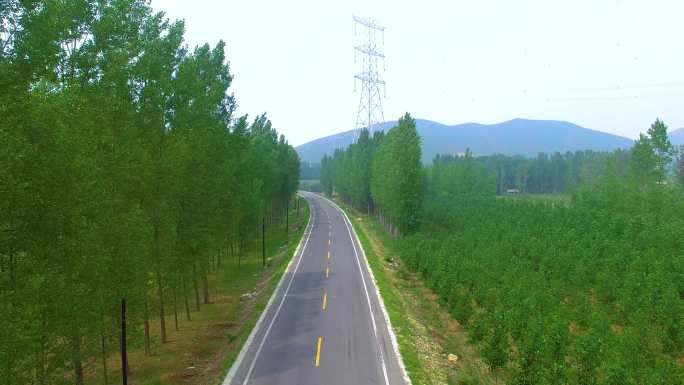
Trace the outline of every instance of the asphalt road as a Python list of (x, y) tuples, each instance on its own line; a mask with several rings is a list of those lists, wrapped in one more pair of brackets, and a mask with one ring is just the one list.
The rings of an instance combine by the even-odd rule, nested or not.
[(301, 193), (308, 201), (311, 208), (311, 217), (300, 248), (294, 257), (255, 328), (222, 385), (265, 385), (270, 384), (305, 385), (320, 385), (407, 384), (399, 359), (392, 344), (389, 330), (376, 290), (361, 249), (350, 224), (337, 206), (316, 194)]

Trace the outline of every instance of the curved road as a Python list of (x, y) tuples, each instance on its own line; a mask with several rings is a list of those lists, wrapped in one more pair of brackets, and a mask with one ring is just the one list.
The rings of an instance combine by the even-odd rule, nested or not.
[(222, 385), (322, 385), (407, 384), (398, 356), (392, 344), (388, 325), (382, 310), (375, 285), (368, 269), (363, 252), (349, 222), (339, 208), (332, 202), (315, 194), (299, 193), (308, 200), (311, 210), (311, 217), (300, 247), (287, 269), (261, 317)]

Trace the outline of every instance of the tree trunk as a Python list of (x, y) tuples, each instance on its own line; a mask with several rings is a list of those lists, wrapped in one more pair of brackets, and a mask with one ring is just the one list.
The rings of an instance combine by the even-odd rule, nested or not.
[(14, 260), (14, 256), (13, 251), (10, 251), (9, 258), (9, 266), (8, 266), (10, 281), (10, 287), (15, 290), (15, 275)]
[(163, 291), (162, 276), (158, 266), (156, 272), (158, 289), (159, 305), (160, 329), (160, 337), (161, 343), (167, 343), (167, 337), (165, 321), (165, 313), (164, 304)]
[(208, 279), (206, 269), (203, 269), (203, 275), (202, 279), (203, 283), (203, 294), (204, 304), (209, 304), (209, 294)]
[(83, 385), (84, 378), (81, 355), (81, 347), (80, 334), (77, 328), (72, 339), (72, 363), (74, 371), (74, 385)]
[(196, 311), (200, 311), (200, 298), (199, 294), (198, 281), (196, 268), (196, 264), (193, 261), (193, 285), (195, 296)]
[(221, 262), (223, 255), (224, 251), (227, 255), (227, 248), (225, 251), (222, 249), (220, 249), (218, 254), (217, 256), (216, 267), (216, 271), (218, 271), (221, 266)]
[[(163, 286), (161, 270), (160, 266), (161, 262), (159, 247), (159, 226), (155, 220), (154, 229), (154, 253), (156, 269), (155, 269), (157, 284), (159, 304), (160, 332), (160, 338), (162, 344), (167, 342), (166, 334), (166, 330), (164, 309)], [(159, 148), (159, 154), (161, 158), (161, 144)]]
[(43, 385), (46, 384), (46, 377), (47, 355), (46, 351), (47, 335), (46, 337), (47, 329), (47, 321), (45, 312), (42, 312), (41, 320), (40, 341), (40, 349), (39, 353), (40, 355), (37, 370), (39, 383)]
[(189, 302), (187, 292), (187, 288), (185, 282), (185, 278), (181, 277), (182, 288), (184, 300), (185, 309), (187, 321), (191, 321), (190, 310)]
[(237, 252), (238, 262), (238, 270), (240, 270), (241, 264), (242, 251), (243, 251), (242, 239), (239, 239), (236, 246), (237, 247), (236, 254)]
[(172, 290), (173, 297), (173, 301), (174, 321), (175, 331), (179, 331), (178, 323), (178, 319), (177, 298), (177, 283), (174, 283)]
[[(126, 299), (122, 298), (121, 304), (121, 308), (118, 319), (119, 335), (119, 350), (121, 354), (121, 358), (122, 378), (124, 377), (127, 379), (130, 373), (130, 368), (127, 354), (128, 354), (127, 338), (126, 328), (128, 323), (127, 319), (126, 310)], [(127, 381), (123, 381), (124, 385)]]
[(144, 308), (144, 318), (145, 316), (144, 323), (144, 351), (146, 356), (150, 356), (151, 354), (150, 331), (149, 318), (148, 303), (147, 298), (145, 295)]
[[(103, 379), (104, 385), (108, 385), (108, 376), (107, 363), (106, 358), (107, 360), (106, 342), (106, 338), (104, 330), (104, 325), (101, 325), (101, 356), (103, 372)], [(104, 322), (102, 319), (102, 323)]]

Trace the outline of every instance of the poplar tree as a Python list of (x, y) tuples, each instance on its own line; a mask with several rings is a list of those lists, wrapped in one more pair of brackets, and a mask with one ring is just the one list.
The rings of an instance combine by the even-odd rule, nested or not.
[[(145, 346), (146, 354), (153, 354), (150, 321), (158, 314), (162, 343), (170, 333), (167, 316), (178, 317), (178, 301), (188, 303), (193, 295), (197, 306), (211, 301), (208, 276), (218, 269), (219, 256), (254, 237), (265, 207), (278, 207), (296, 192), (299, 169), (298, 155), (263, 114), (255, 127), (248, 126), (246, 117), (233, 118), (235, 99), (229, 91), (232, 79), (222, 41), (212, 48), (206, 45), (189, 50), (183, 43), (184, 23), (168, 21), (162, 13), (154, 13), (146, 1), (87, 2), (76, 0), (57, 2), (26, 2), (0, 1), (0, 183), (0, 325), (0, 378), (8, 384), (61, 383), (70, 377), (76, 385), (83, 384), (85, 363), (98, 360), (106, 379), (108, 356), (118, 349), (119, 305), (121, 298), (127, 298), (129, 339)], [(255, 195), (253, 185), (264, 186), (264, 193)], [(259, 145), (268, 136), (267, 145)]]

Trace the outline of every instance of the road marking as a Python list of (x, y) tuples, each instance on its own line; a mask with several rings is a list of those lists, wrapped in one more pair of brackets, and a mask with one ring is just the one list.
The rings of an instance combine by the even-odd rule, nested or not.
[(371, 302), (363, 272), (360, 262), (357, 249), (357, 245), (350, 229), (351, 225), (339, 206), (333, 204), (333, 207), (336, 207), (342, 218), (348, 231), (349, 237), (352, 243), (361, 279), (366, 296), (370, 314), (373, 327), (374, 335), (375, 336), (381, 363), (385, 384), (389, 385), (388, 375), (383, 353), (378, 339), (376, 323), (372, 308)]
[(327, 293), (324, 293), (322, 305), (322, 310), (326, 310), (327, 302)]
[[(290, 280), (286, 288), (280, 303), (274, 314), (258, 347), (244, 380), (243, 385), (247, 385), (257, 360), (273, 325), (284, 303), (297, 271), (307, 246), (315, 224), (315, 219), (316, 209), (315, 211), (315, 204), (312, 209), (309, 233), (303, 246), (300, 253), (299, 258), (292, 273)], [(264, 315), (268, 308), (268, 306), (264, 311)], [(275, 291), (273, 295), (278, 294)]]
[(320, 335), (318, 338), (317, 345), (317, 349), (315, 359), (315, 366), (318, 367), (320, 366), (320, 354), (322, 341), (322, 337)]
[(329, 245), (330, 247), (331, 243), (331, 239), (329, 238), (328, 246)]
[(325, 275), (327, 279), (329, 277), (329, 273), (330, 269), (328, 268), (326, 268), (326, 272)]
[(328, 251), (327, 255), (327, 259), (330, 259), (331, 257), (330, 251)]

